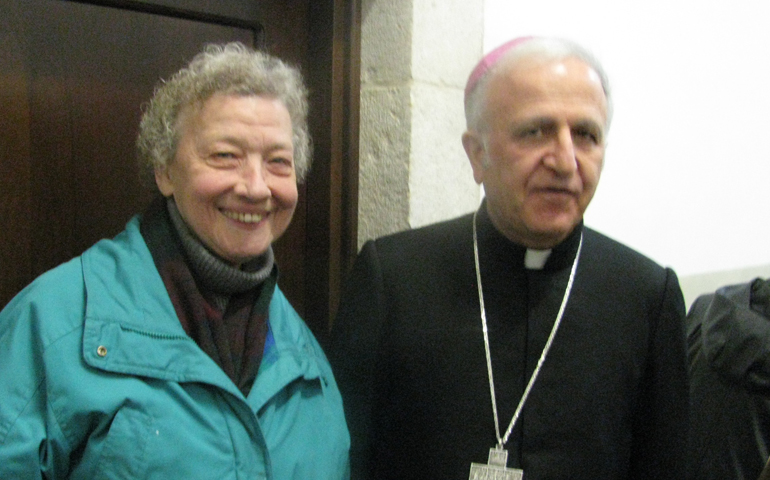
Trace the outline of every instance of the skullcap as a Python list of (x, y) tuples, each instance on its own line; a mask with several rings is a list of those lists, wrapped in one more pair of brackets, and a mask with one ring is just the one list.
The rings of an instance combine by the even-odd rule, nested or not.
[(477, 64), (472, 71), (467, 82), (464, 93), (465, 99), (472, 92), (482, 77), (511, 49), (533, 38), (531, 35), (524, 37), (519, 37), (509, 41), (499, 46), (485, 55)]

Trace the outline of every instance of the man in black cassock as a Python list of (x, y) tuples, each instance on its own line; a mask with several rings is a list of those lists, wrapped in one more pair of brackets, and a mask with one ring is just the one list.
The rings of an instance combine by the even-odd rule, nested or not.
[(332, 332), (329, 355), (343, 396), (352, 440), (352, 479), (429, 479), (496, 478), (538, 480), (684, 479), (688, 418), (688, 387), (683, 323), (684, 303), (675, 272), (583, 225), (583, 214), (598, 186), (611, 112), (609, 88), (602, 68), (587, 51), (570, 42), (549, 38), (527, 38), (511, 41), (488, 54), (471, 73), (465, 92), (467, 129), (462, 138), (477, 183), (483, 184), (486, 196), (477, 213), (367, 242), (352, 269)]

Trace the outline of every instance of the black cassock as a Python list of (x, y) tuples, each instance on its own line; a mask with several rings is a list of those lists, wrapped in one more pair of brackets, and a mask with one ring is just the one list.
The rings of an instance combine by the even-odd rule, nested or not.
[[(478, 245), (501, 434), (506, 430), (554, 324), (582, 232), (583, 244), (570, 298), (554, 342), (507, 444), (508, 467), (523, 468), (525, 480), (654, 478), (660, 480), (685, 478), (688, 396), (685, 342), (683, 329), (684, 305), (676, 275), (636, 252), (582, 225), (551, 253), (542, 269), (529, 269), (523, 264), (527, 249), (509, 241), (493, 227), (482, 206), (478, 218)], [(457, 219), (371, 241), (364, 246), (349, 277), (333, 329), (328, 352), (343, 396), (352, 442), (352, 479), (468, 479), (471, 463), (484, 463), (496, 441), (473, 255), (472, 214)]]

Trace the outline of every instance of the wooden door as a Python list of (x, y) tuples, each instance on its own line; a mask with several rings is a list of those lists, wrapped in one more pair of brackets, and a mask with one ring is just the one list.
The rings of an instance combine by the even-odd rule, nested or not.
[(75, 256), (101, 238), (115, 236), (131, 216), (143, 210), (153, 194), (140, 186), (134, 146), (142, 104), (149, 99), (156, 81), (178, 70), (206, 43), (236, 40), (259, 47), (300, 67), (311, 90), (311, 127), (316, 153), (309, 181), (300, 190), (300, 203), (291, 226), (275, 248), (281, 275), (279, 285), (320, 338), (324, 336), (338, 295), (339, 279), (353, 254), (355, 222), (351, 191), (355, 186), (355, 138), (357, 134), (357, 80), (355, 3), (348, 1), (167, 0), (100, 0), (79, 2), (59, 0), (0, 0), (0, 261), (0, 308), (37, 275)]

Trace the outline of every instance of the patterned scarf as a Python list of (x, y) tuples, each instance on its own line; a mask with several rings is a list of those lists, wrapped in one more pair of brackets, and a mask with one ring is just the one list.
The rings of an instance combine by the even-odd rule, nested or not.
[(246, 397), (256, 377), (262, 357), (267, 333), (267, 318), (269, 303), (276, 285), (277, 269), (274, 265), (272, 248), (260, 257), (244, 265), (242, 270), (236, 269), (215, 256), (200, 243), (181, 218), (173, 200), (159, 199), (151, 204), (141, 219), (140, 230), (170, 297), (180, 322), (186, 332), (222, 369)]

